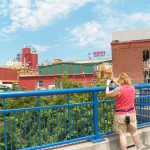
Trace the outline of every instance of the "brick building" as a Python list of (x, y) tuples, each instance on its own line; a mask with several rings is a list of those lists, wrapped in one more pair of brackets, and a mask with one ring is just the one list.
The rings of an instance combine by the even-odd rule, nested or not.
[(112, 33), (112, 40), (111, 44), (112, 52), (112, 61), (113, 73), (116, 75), (120, 74), (121, 72), (125, 72), (130, 76), (134, 83), (149, 82), (150, 76), (150, 29), (143, 29), (141, 30), (120, 31)]
[(4, 83), (18, 83), (19, 79), (19, 75), (17, 70), (13, 69), (5, 68), (0, 67), (0, 81)]
[(12, 88), (12, 83), (18, 83), (19, 81), (19, 75), (18, 71), (14, 69), (4, 68), (0, 67), (0, 92), (7, 90), (5, 91), (9, 90), (6, 88)]

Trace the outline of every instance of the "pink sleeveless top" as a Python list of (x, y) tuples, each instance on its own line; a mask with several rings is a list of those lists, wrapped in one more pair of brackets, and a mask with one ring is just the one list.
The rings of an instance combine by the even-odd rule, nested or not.
[[(135, 92), (135, 88), (133, 86), (129, 85), (122, 85), (124, 86), (120, 86), (120, 89), (121, 93), (116, 99), (116, 110), (127, 110), (133, 107), (134, 107), (134, 102)], [(131, 114), (129, 113), (135, 113), (135, 109), (134, 109), (132, 110), (131, 110), (127, 113)], [(116, 112), (116, 114), (126, 114), (126, 112)]]

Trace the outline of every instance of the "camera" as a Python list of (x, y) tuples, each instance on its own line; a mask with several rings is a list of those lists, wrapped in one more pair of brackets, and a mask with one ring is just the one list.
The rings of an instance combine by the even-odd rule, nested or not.
[(113, 83), (114, 81), (112, 79), (110, 83)]
[(126, 115), (125, 120), (126, 120), (126, 124), (130, 124), (130, 116), (128, 115)]

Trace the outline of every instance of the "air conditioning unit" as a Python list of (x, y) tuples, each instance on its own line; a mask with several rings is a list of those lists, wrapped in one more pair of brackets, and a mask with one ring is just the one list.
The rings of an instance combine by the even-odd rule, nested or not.
[(149, 70), (150, 66), (150, 59), (148, 59), (147, 62), (147, 67)]

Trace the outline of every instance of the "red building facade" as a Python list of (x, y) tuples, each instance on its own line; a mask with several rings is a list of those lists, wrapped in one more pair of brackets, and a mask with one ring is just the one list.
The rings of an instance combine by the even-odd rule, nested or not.
[(18, 83), (19, 81), (19, 76), (18, 71), (14, 69), (4, 68), (0, 68), (0, 81), (4, 83), (14, 83), (12, 82), (16, 83), (14, 82)]
[[(112, 49), (112, 57), (113, 73), (116, 75), (121, 74), (119, 73), (123, 72), (127, 73), (130, 76), (133, 81), (133, 83), (138, 83), (145, 82), (146, 76), (149, 78), (150, 78), (150, 67), (148, 68), (146, 64), (147, 64), (149, 59), (150, 59), (150, 39), (145, 39), (141, 40), (136, 40), (124, 41), (120, 41), (116, 40), (112, 41), (111, 45)], [(146, 55), (145, 53), (146, 51)]]
[[(61, 80), (62, 76), (62, 75), (49, 75), (45, 76), (20, 76), (19, 81), (19, 87), (22, 88), (26, 88), (26, 90), (30, 90), (43, 89), (49, 89), (50, 86), (55, 85), (55, 78), (58, 78), (56, 79)], [(82, 85), (86, 87), (90, 84), (94, 83), (95, 79), (96, 81), (96, 76), (93, 75), (95, 74), (77, 74), (75, 75), (68, 75), (68, 79), (74, 82), (81, 82), (84, 84)]]

